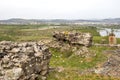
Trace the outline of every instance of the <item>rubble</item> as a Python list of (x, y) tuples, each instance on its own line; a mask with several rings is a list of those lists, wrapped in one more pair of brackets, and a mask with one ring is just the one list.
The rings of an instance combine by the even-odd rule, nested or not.
[(4, 41), (0, 42), (0, 80), (36, 80), (38, 77), (42, 79), (43, 80), (47, 79), (46, 78), (47, 73), (48, 73), (50, 57), (51, 57), (51, 53), (49, 52), (49, 48), (41, 42), (26, 42), (20, 43), (8, 41)]
[(95, 72), (96, 73), (104, 75), (116, 77), (120, 77), (120, 51), (118, 50), (113, 50), (115, 51), (112, 50), (110, 51), (105, 51), (104, 54), (106, 54), (108, 58), (106, 62), (104, 63), (99, 67), (94, 70)]
[(92, 35), (89, 33), (82, 33), (78, 32), (80, 33), (76, 32), (54, 32), (53, 36), (56, 40), (60, 41), (64, 41), (65, 43), (65, 41), (71, 44), (74, 44), (86, 46), (91, 46), (92, 44)]
[(92, 55), (90, 51), (87, 47), (92, 45), (92, 35), (89, 33), (84, 33), (70, 32), (54, 32), (53, 36), (55, 39), (48, 44), (49, 47), (58, 49), (59, 50), (62, 52), (67, 52), (65, 53), (69, 52), (68, 53), (72, 52), (74, 56), (75, 53), (76, 56), (88, 58), (86, 57), (92, 57), (93, 53)]
[(91, 52), (87, 47), (81, 47), (81, 48), (77, 50), (74, 52), (75, 54), (76, 55), (84, 58), (93, 57), (93, 53), (92, 55)]

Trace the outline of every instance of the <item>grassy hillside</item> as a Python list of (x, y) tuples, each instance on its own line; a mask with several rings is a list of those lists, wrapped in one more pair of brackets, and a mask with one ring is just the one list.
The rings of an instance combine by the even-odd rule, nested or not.
[[(88, 49), (93, 52), (93, 56), (94, 54), (96, 55), (92, 58), (87, 58), (75, 56), (70, 56), (74, 53), (71, 52), (71, 50), (62, 52), (58, 49), (54, 48), (50, 48), (51, 54), (52, 52), (52, 57), (50, 63), (50, 67), (57, 68), (61, 67), (60, 68), (64, 70), (62, 71), (51, 71), (47, 77), (48, 80), (117, 80), (119, 79), (108, 76), (104, 76), (93, 74), (89, 74), (83, 75), (81, 74), (82, 70), (84, 70), (95, 67), (95, 66), (100, 64), (106, 60), (106, 56), (103, 56), (105, 55), (101, 53), (105, 50), (113, 50), (116, 48), (104, 47), (97, 47), (93, 46)], [(101, 37), (97, 31), (97, 28), (93, 27), (85, 26), (86, 27), (76, 26), (77, 27), (69, 26), (65, 25), (60, 27), (61, 26), (57, 26), (39, 25), (0, 25), (0, 41), (4, 40), (15, 41), (33, 41), (46, 40), (50, 40), (52, 39), (52, 35), (54, 31), (69, 31), (86, 32), (90, 32), (93, 36), (93, 42), (96, 43), (101, 43), (102, 38), (103, 39), (106, 39), (106, 43), (108, 43), (108, 37)], [(118, 37), (118, 43), (120, 43), (120, 39)], [(55, 28), (58, 27), (60, 28)]]
[(51, 38), (53, 32), (56, 31), (76, 31), (85, 32), (89, 32), (93, 34), (93, 35), (97, 35), (98, 37), (99, 33), (97, 31), (96, 33), (96, 28), (82, 27), (74, 27), (66, 26), (62, 26), (59, 28), (53, 28), (57, 26), (40, 25), (0, 25), (0, 41), (4, 40), (19, 41), (38, 41), (38, 40)]
[(74, 56), (73, 54), (72, 56), (70, 55), (74, 53), (71, 53), (71, 51), (60, 52), (60, 50), (53, 48), (50, 49), (51, 53), (52, 53), (52, 57), (50, 62), (50, 66), (54, 68), (58, 68), (59, 70), (59, 67), (61, 71), (57, 70), (59, 71), (51, 71), (48, 76), (48, 78), (47, 76), (48, 80), (118, 80), (118, 78), (116, 78), (108, 76), (100, 76), (102, 75), (87, 72), (83, 72), (85, 74), (81, 74), (82, 72), (82, 71), (87, 70), (96, 66), (98, 66), (104, 62), (105, 60), (106, 62), (107, 57), (103, 54), (101, 53), (105, 50), (113, 50), (116, 48), (104, 47), (99, 47), (93, 46), (88, 49), (90, 50), (94, 53), (90, 53), (96, 56), (92, 57), (85, 58), (85, 57)]

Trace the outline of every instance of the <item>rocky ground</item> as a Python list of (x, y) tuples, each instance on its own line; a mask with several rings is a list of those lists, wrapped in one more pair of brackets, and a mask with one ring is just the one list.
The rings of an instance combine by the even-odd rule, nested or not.
[[(67, 34), (63, 32), (59, 33), (60, 32), (56, 32), (53, 36), (55, 38), (53, 42), (52, 40), (48, 45), (50, 47), (60, 49), (61, 53), (62, 51), (66, 51), (71, 50), (73, 54), (70, 56), (74, 55), (79, 56), (85, 58), (91, 58), (95, 56), (97, 55), (92, 51), (90, 51), (88, 45), (89, 47), (92, 43), (92, 39), (91, 41), (92, 36), (88, 33), (87, 36), (89, 37), (83, 36), (85, 34), (71, 33), (67, 33)], [(98, 65), (96, 65), (96, 67), (86, 70), (82, 71), (77, 70), (76, 72), (80, 73), (81, 74), (98, 74), (106, 76), (117, 77), (119, 78), (120, 76), (120, 50), (115, 50), (111, 51), (105, 51), (102, 53), (100, 54), (105, 54), (106, 58), (107, 56), (107, 61), (104, 62)], [(59, 72), (66, 70), (64, 69), (66, 68), (61, 67), (55, 68), (55, 70)], [(75, 43), (77, 44), (70, 44), (75, 41), (72, 39), (76, 38), (76, 42)], [(84, 39), (82, 43), (81, 36), (83, 40)], [(74, 37), (69, 37), (71, 35)], [(80, 40), (81, 42), (78, 41)], [(109, 45), (108, 47), (110, 47)]]
[(111, 76), (116, 77), (120, 77), (120, 50), (113, 50), (109, 51), (104, 51), (104, 54), (108, 57), (107, 61), (102, 64), (102, 65), (98, 67), (94, 70), (95, 72), (95, 73), (103, 75)]

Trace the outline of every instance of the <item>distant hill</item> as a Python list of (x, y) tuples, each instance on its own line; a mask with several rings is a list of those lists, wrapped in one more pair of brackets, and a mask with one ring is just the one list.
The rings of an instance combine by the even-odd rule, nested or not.
[(81, 19), (75, 20), (59, 19), (48, 19), (50, 20), (44, 19), (27, 19), (15, 18), (11, 18), (13, 19), (4, 20), (0, 20), (0, 24), (58, 24), (56, 23), (65, 24), (71, 24), (69, 23), (76, 24), (80, 24), (78, 23), (83, 24), (104, 24), (102, 23), (107, 24), (120, 24), (120, 18), (116, 18), (106, 19), (92, 20), (85, 20)]

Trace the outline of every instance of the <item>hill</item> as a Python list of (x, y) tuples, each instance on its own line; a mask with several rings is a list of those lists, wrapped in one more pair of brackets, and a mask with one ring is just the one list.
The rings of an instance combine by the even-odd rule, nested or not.
[(120, 18), (116, 18), (104, 19), (99, 19), (95, 20), (97, 19), (91, 20), (86, 20), (82, 19), (74, 20), (60, 19), (27, 19), (15, 18), (11, 18), (13, 19), (4, 20), (0, 20), (0, 24), (120, 24)]

